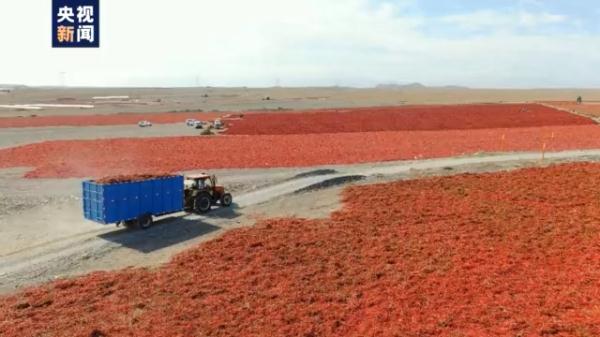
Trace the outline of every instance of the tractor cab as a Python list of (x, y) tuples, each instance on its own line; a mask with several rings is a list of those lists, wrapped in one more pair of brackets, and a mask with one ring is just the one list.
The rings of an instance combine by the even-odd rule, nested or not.
[(231, 194), (226, 192), (224, 187), (217, 184), (217, 180), (215, 175), (210, 175), (203, 173), (201, 174), (189, 175), (185, 176), (184, 185), (184, 197), (185, 209), (188, 211), (194, 211), (198, 213), (205, 213), (209, 211), (212, 205), (216, 205), (218, 203), (223, 207), (229, 207), (232, 202), (232, 198)]

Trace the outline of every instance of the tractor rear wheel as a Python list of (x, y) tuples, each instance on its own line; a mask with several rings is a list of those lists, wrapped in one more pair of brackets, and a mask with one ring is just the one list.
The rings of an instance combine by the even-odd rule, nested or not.
[(194, 201), (194, 210), (198, 213), (205, 213), (209, 211), (210, 211), (212, 203), (212, 198), (209, 193), (204, 192), (197, 195)]
[(229, 193), (224, 193), (221, 197), (220, 202), (222, 207), (229, 207), (232, 203), (232, 195)]

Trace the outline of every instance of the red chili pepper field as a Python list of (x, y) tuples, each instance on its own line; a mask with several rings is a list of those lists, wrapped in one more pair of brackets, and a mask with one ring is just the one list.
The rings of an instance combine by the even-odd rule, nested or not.
[(157, 269), (128, 269), (117, 272), (100, 272), (69, 280), (62, 280), (0, 299), (0, 336), (27, 336), (358, 336), (600, 336), (600, 164), (569, 164), (542, 169), (538, 168), (491, 174), (470, 174), (347, 188), (343, 195), (345, 206), (329, 218), (320, 220), (280, 219), (266, 220), (251, 228), (234, 230), (177, 256), (169, 263)]
[(585, 125), (594, 124), (591, 120), (538, 104), (470, 104), (466, 105), (434, 105), (341, 109), (332, 109), (285, 113), (278, 112), (270, 113), (254, 113), (245, 115), (243, 119), (226, 121), (228, 134), (260, 135), (265, 134), (299, 134), (355, 132), (393, 131), (439, 130), (464, 130), (494, 128), (504, 128), (567, 125)]
[[(452, 156), (485, 152), (530, 151), (600, 148), (600, 129), (592, 120), (536, 104), (489, 104), (483, 105), (426, 106), (315, 110), (310, 112), (268, 113), (252, 113), (236, 118), (224, 118), (227, 128), (226, 135), (212, 136), (52, 141), (0, 150), (0, 168), (22, 166), (34, 168), (26, 177), (98, 177), (109, 175), (167, 172), (195, 169), (284, 167), (358, 163)], [(144, 115), (126, 115), (58, 117), (15, 119), (42, 123), (119, 123), (137, 121)], [(192, 114), (152, 114), (151, 120), (167, 122), (197, 116)]]
[(32, 178), (97, 177), (111, 175), (165, 172), (169, 173), (194, 169), (290, 167), (335, 164), (346, 164), (424, 158), (446, 157), (481, 152), (540, 151), (553, 151), (572, 149), (600, 148), (600, 127), (593, 125), (559, 126), (528, 128), (431, 131), (402, 131), (291, 135), (252, 135), (140, 138), (56, 141), (45, 142), (0, 150), (0, 168), (17, 167), (33, 167), (25, 176)]
[(148, 120), (155, 124), (182, 123), (189, 118), (204, 120), (210, 120), (221, 117), (226, 119), (229, 134), (288, 134), (352, 132), (408, 130), (478, 129), (482, 128), (523, 127), (561, 125), (580, 125), (591, 124), (591, 120), (538, 104), (469, 104), (465, 105), (434, 105), (377, 107), (342, 109), (322, 109), (287, 112), (253, 112), (244, 114), (244, 118), (237, 119), (238, 113), (229, 114), (216, 112), (133, 113), (98, 115), (66, 115), (27, 117), (0, 117), (0, 128), (65, 126), (113, 125), (134, 124), (142, 120)]

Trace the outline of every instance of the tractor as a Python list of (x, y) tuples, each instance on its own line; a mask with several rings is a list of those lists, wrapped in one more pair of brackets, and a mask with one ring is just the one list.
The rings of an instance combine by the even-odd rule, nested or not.
[(190, 175), (186, 175), (184, 182), (184, 209), (189, 212), (204, 213), (209, 212), (212, 206), (218, 203), (223, 207), (229, 207), (232, 203), (232, 196), (230, 193), (226, 192), (224, 187), (217, 184), (217, 180), (215, 175), (204, 174)]

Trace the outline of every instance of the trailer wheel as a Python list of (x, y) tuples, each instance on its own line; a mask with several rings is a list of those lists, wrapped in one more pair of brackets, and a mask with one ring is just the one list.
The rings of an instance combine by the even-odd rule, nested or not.
[(204, 192), (197, 195), (194, 201), (194, 208), (197, 213), (205, 213), (209, 211), (210, 211), (212, 203), (212, 199), (209, 193)]
[(229, 207), (232, 203), (232, 196), (230, 193), (226, 193), (222, 195), (221, 198), (220, 203), (221, 201), (221, 206), (225, 207)]
[(124, 220), (126, 221), (122, 221), (121, 223), (125, 228), (130, 229), (134, 229), (137, 225), (137, 220)]
[(153, 223), (153, 220), (152, 215), (147, 214), (139, 217), (137, 221), (138, 225), (141, 229), (147, 229), (151, 227)]

